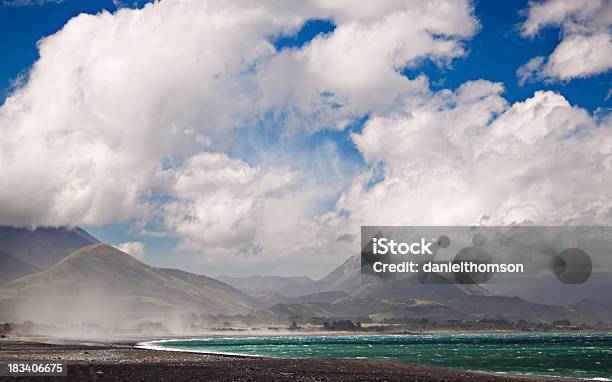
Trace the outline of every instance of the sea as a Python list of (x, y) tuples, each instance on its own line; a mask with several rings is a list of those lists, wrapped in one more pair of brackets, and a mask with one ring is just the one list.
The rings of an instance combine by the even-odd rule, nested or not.
[(471, 333), (465, 334), (350, 335), (242, 337), (166, 340), (141, 343), (140, 346), (154, 349), (286, 358), (305, 358), (382, 359), (425, 364), (462, 370), (512, 374), (572, 377), (597, 380), (612, 380), (612, 333)]

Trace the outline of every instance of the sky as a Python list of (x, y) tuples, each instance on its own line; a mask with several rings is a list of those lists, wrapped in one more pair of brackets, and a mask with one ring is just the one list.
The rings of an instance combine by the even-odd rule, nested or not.
[(612, 3), (608, 1), (480, 1), (448, 0), (417, 2), (392, 0), (376, 2), (342, 1), (228, 1), (162, 0), (158, 2), (6, 0), (0, 6), (0, 157), (0, 223), (19, 226), (80, 225), (97, 237), (153, 265), (177, 267), (210, 275), (275, 274), (321, 276), (358, 250), (360, 225), (495, 224), (612, 224), (612, 130), (610, 113), (612, 53)]

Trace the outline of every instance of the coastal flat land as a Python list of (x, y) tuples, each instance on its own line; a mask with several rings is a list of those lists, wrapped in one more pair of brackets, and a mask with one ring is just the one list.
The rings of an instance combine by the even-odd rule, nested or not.
[(523, 381), (576, 381), (572, 379), (552, 378), (520, 377), (464, 372), (429, 366), (388, 361), (357, 360), (307, 359), (280, 359), (211, 355), (182, 352), (159, 351), (134, 348), (132, 343), (86, 343), (65, 341), (56, 343), (49, 343), (9, 340), (0, 340), (0, 361), (38, 361), (43, 360), (68, 362), (68, 377), (47, 378), (35, 377), (0, 377), (0, 381), (81, 381), (234, 381), (293, 381), (418, 381), (422, 382), (443, 381), (453, 382), (472, 381), (480, 382)]

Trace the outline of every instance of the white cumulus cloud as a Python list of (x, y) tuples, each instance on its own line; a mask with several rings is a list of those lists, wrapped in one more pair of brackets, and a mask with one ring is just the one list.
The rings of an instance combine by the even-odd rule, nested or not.
[(381, 162), (383, 174), (365, 174), (342, 196), (337, 209), (355, 220), (354, 225), (432, 225), (507, 224), (531, 222), (541, 224), (610, 224), (612, 220), (612, 197), (604, 191), (612, 188), (612, 126), (609, 121), (599, 121), (583, 109), (571, 106), (565, 98), (557, 93), (538, 91), (529, 99), (509, 106), (500, 95), (502, 86), (485, 81), (465, 83), (455, 92), (441, 91), (421, 106), (408, 105), (405, 111), (389, 117), (379, 117), (369, 120), (363, 131), (352, 138), (372, 167)]
[(183, 246), (187, 248), (223, 248), (241, 251), (247, 254), (256, 253), (261, 250), (255, 245), (255, 238), (266, 204), (278, 197), (292, 182), (295, 175), (288, 169), (283, 168), (266, 170), (262, 168), (252, 167), (242, 160), (230, 158), (222, 154), (203, 153), (191, 157), (187, 163), (173, 174), (175, 178), (171, 193), (178, 199), (164, 206), (166, 226), (175, 234), (183, 238)]
[(421, 60), (430, 59), (441, 65), (448, 65), (452, 59), (466, 54), (462, 42), (473, 35), (479, 26), (472, 14), (471, 4), (463, 1), (416, 2), (390, 1), (372, 3), (364, 6), (355, 4), (322, 2), (320, 16), (333, 18), (338, 24), (333, 34), (316, 38), (302, 49), (288, 49), (264, 64), (259, 79), (266, 95), (265, 101), (277, 105), (289, 102), (292, 110), (297, 106), (297, 123), (306, 122), (307, 128), (313, 130), (330, 124), (342, 128), (348, 120), (370, 113), (386, 113), (396, 108), (403, 97), (427, 92), (428, 84), (425, 77), (410, 79), (400, 73), (402, 68), (413, 65)]
[(121, 243), (115, 246), (118, 249), (138, 259), (142, 259), (145, 255), (145, 245), (141, 242), (134, 241), (132, 242), (127, 242)]
[[(298, 2), (268, 1), (257, 3), (242, 1), (161, 0), (138, 9), (121, 9), (114, 13), (83, 14), (70, 20), (60, 31), (38, 42), (40, 57), (33, 66), (25, 83), (14, 91), (0, 110), (0, 224), (29, 225), (97, 225), (137, 218), (145, 221), (153, 213), (150, 198), (177, 189), (157, 178), (160, 168), (177, 165), (204, 151), (222, 152), (230, 143), (232, 130), (250, 127), (270, 112), (293, 116), (278, 122), (280, 128), (324, 126), (357, 117), (364, 112), (389, 109), (403, 93), (426, 91), (425, 79), (409, 80), (395, 73), (399, 67), (415, 60), (429, 57), (445, 61), (462, 54), (461, 41), (474, 33), (476, 25), (469, 2), (461, 0), (422, 2), (383, 1), (363, 6), (340, 7), (317, 1)], [(303, 48), (276, 51), (270, 39), (295, 32), (309, 18), (326, 18), (336, 21), (336, 31), (326, 38), (318, 38)]]
[(532, 37), (543, 28), (550, 26), (561, 27), (563, 34), (562, 40), (549, 57), (535, 57), (518, 69), (517, 74), (520, 83), (539, 79), (567, 81), (576, 78), (583, 78), (607, 72), (612, 68), (612, 3), (608, 0), (576, 0), (572, 1), (556, 0), (548, 0), (540, 3), (532, 2), (528, 10), (528, 16), (521, 28), (522, 35), (526, 37)]

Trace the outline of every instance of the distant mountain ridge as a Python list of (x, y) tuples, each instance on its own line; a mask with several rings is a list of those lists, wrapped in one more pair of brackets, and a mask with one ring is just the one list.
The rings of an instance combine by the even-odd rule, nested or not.
[(242, 277), (218, 276), (217, 279), (244, 291), (254, 294), (261, 294), (278, 293), (288, 297), (295, 297), (315, 292), (317, 291), (314, 282), (311, 278), (297, 276), (293, 277), (273, 276), (254, 276)]
[[(360, 257), (352, 256), (322, 278), (315, 281), (308, 277), (303, 277), (295, 276), (291, 277), (275, 276), (253, 276), (241, 277), (219, 276), (217, 279), (249, 293), (259, 295), (269, 295), (266, 297), (273, 298), (275, 293), (281, 296), (293, 298), (323, 292), (342, 291), (346, 292), (351, 291), (359, 286), (361, 281), (360, 266), (361, 268)], [(274, 297), (278, 300), (278, 296)]]
[[(284, 318), (311, 318), (315, 317), (348, 318), (368, 317), (375, 321), (386, 319), (411, 318), (425, 318), (442, 321), (451, 320), (475, 320), (486, 319), (525, 320), (531, 322), (551, 322), (557, 320), (567, 320), (578, 323), (612, 322), (612, 297), (606, 302), (601, 299), (602, 284), (597, 284), (599, 300), (582, 300), (574, 304), (554, 304), (543, 301), (533, 302), (519, 297), (496, 295), (484, 287), (476, 284), (458, 284), (437, 274), (430, 275), (427, 283), (421, 283), (412, 276), (389, 281), (361, 274), (361, 264), (359, 256), (352, 256), (322, 279), (312, 282), (317, 292), (302, 296), (284, 299), (278, 294), (267, 300), (270, 306), (268, 310)], [(531, 293), (543, 300), (544, 291), (535, 290)], [(594, 287), (589, 287), (586, 291), (591, 291)], [(527, 293), (528, 287), (522, 287)]]
[(317, 291), (351, 291), (356, 288), (361, 284), (361, 260), (359, 256), (351, 256), (325, 276), (315, 282), (315, 284)]
[(247, 294), (217, 280), (183, 271), (171, 269), (160, 269), (149, 266), (110, 245), (94, 244), (75, 251), (57, 264), (44, 271), (22, 277), (7, 284), (0, 288), (0, 321), (37, 320), (50, 323), (82, 322), (119, 324), (131, 321), (160, 319), (164, 321), (190, 314), (247, 314), (257, 307), (257, 301)]
[(374, 317), (381, 320), (387, 318), (424, 318), (449, 320), (450, 319), (467, 319), (472, 317), (443, 304), (418, 300), (408, 300), (401, 302), (376, 298), (353, 298), (345, 297), (332, 302), (315, 302), (295, 304), (277, 304), (271, 307), (271, 311), (283, 317), (289, 318), (296, 317), (345, 318)]
[(495, 290), (500, 294), (510, 296), (516, 296), (532, 302), (539, 303), (562, 305), (578, 303), (583, 300), (588, 299), (595, 300), (599, 302), (608, 302), (612, 300), (612, 275), (608, 272), (597, 271), (592, 273), (589, 279), (585, 282), (581, 284), (563, 284), (552, 274), (543, 276), (538, 279), (504, 285), (497, 285)]
[[(179, 322), (186, 316), (206, 314), (235, 316), (252, 314), (273, 319), (318, 318), (368, 318), (376, 322), (388, 319), (474, 320), (489, 319), (524, 320), (532, 322), (550, 322), (556, 320), (568, 320), (575, 323), (612, 322), (612, 300), (609, 296), (609, 275), (594, 273), (592, 283), (576, 286), (560, 285), (549, 277), (535, 283), (536, 288), (521, 284), (506, 286), (506, 290), (494, 289), (495, 293), (477, 284), (457, 284), (441, 275), (432, 274), (425, 285), (411, 276), (394, 280), (385, 280), (362, 274), (360, 256), (352, 256), (319, 280), (303, 277), (257, 276), (241, 278), (222, 276), (218, 280), (176, 269), (152, 267), (109, 245), (103, 244), (80, 228), (41, 228), (34, 230), (0, 227), (0, 321), (20, 321), (27, 320), (50, 323), (70, 323), (85, 322), (123, 325), (140, 321)], [(561, 296), (553, 294), (560, 291), (568, 291)]]

